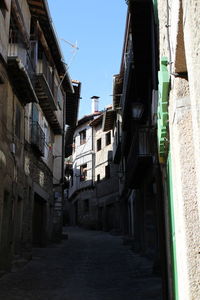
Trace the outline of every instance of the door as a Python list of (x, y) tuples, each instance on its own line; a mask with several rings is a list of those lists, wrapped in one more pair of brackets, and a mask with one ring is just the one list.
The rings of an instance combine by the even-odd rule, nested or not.
[(20, 254), (21, 240), (22, 236), (22, 232), (23, 214), (23, 199), (20, 197), (18, 197), (16, 205), (15, 223), (15, 254)]
[(34, 199), (33, 219), (32, 222), (32, 240), (33, 246), (38, 247), (42, 247), (46, 245), (46, 203), (43, 198), (42, 198), (37, 194), (35, 192)]
[(4, 193), (3, 205), (2, 222), (1, 230), (0, 249), (0, 267), (2, 270), (9, 271), (11, 266), (12, 250), (12, 200), (10, 195), (6, 190)]

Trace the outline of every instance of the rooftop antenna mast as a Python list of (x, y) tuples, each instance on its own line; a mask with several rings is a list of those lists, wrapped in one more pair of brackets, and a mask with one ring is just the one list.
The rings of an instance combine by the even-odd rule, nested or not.
[(62, 38), (61, 39), (61, 40), (68, 44), (73, 48), (72, 55), (71, 59), (70, 59), (68, 64), (67, 65), (68, 67), (66, 68), (69, 68), (74, 58), (77, 53), (77, 50), (79, 50), (79, 48), (77, 44), (77, 40), (75, 44), (72, 43)]
[(71, 64), (74, 58), (77, 53), (77, 50), (79, 50), (77, 43), (77, 40), (75, 44), (72, 43), (62, 38), (60, 39), (62, 40), (66, 43), (68, 44), (73, 48), (71, 60), (70, 58), (69, 63), (64, 63), (66, 62), (62, 61), (66, 66), (66, 71), (59, 85), (59, 87), (61, 86), (64, 79)]

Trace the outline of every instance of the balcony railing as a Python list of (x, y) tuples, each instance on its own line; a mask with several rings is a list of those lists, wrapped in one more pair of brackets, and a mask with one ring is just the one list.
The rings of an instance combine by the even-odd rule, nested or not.
[(52, 94), (53, 96), (54, 94), (54, 86), (53, 73), (51, 67), (48, 62), (44, 54), (43, 55), (42, 59), (39, 59), (38, 62), (37, 69), (37, 73), (38, 75), (43, 74), (47, 83)]
[(128, 155), (126, 164), (127, 168), (126, 175), (126, 181), (129, 187), (133, 188), (137, 188), (140, 183), (140, 177), (141, 179), (144, 175), (148, 167), (152, 162), (152, 152), (153, 154), (152, 147), (153, 143), (152, 134), (151, 130), (148, 128), (140, 128), (135, 132), (135, 136), (133, 138), (131, 146)]
[(10, 35), (8, 51), (8, 58), (14, 58), (18, 59), (27, 72), (31, 80), (32, 80), (35, 73), (35, 67), (33, 61), (31, 60), (31, 56), (29, 51), (26, 48), (20, 37), (20, 33), (17, 31), (13, 29), (12, 31), (11, 29)]
[(29, 52), (26, 48), (20, 37), (19, 32), (13, 29), (10, 32), (8, 52), (8, 70), (17, 94), (18, 94), (19, 100), (24, 104), (31, 102), (38, 102), (38, 100), (34, 88), (34, 78), (35, 70), (34, 65)]
[(45, 135), (38, 122), (32, 122), (31, 131), (31, 143), (40, 154), (42, 156), (44, 156), (45, 144)]

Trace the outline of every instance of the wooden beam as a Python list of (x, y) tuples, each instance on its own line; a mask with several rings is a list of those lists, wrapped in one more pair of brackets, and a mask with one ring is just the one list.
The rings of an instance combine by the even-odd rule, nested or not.
[(29, 35), (25, 28), (25, 22), (23, 16), (21, 12), (21, 8), (19, 6), (17, 1), (15, 0), (13, 0), (12, 3), (12, 10), (13, 16), (15, 19), (17, 26), (21, 33), (25, 44), (27, 47), (28, 49), (30, 46)]
[(37, 17), (40, 17), (40, 15), (46, 16), (46, 12), (43, 10), (39, 8), (38, 9), (36, 8), (30, 7), (31, 13), (35, 14), (33, 13), (35, 13)]
[(29, 5), (33, 6), (37, 6), (43, 8), (44, 8), (44, 6), (42, 2), (40, 0), (38, 1), (34, 0), (36, 1), (32, 0), (28, 0)]
[(48, 44), (45, 37), (42, 29), (38, 21), (37, 20), (37, 24), (38, 36), (43, 48), (46, 55), (49, 61), (52, 65), (53, 68), (55, 65), (55, 64), (50, 51), (49, 48)]

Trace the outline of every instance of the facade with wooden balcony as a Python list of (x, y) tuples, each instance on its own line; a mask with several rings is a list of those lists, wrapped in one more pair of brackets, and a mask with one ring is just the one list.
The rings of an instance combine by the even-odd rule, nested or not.
[(156, 18), (154, 14), (152, 2), (147, 0), (145, 1), (129, 1), (129, 7), (127, 17), (123, 51), (120, 70), (119, 74), (114, 76), (113, 87), (113, 108), (115, 112), (112, 117), (112, 123), (109, 116), (105, 117), (105, 128), (114, 130), (114, 161), (118, 167), (119, 189), (119, 198), (121, 215), (121, 230), (131, 238), (134, 251), (148, 257), (152, 260), (152, 268), (157, 268), (162, 270), (163, 278), (166, 278), (166, 264), (165, 241), (161, 238), (165, 231), (165, 226), (162, 222), (164, 207), (160, 200), (162, 198), (161, 189), (162, 184), (161, 179), (158, 158), (155, 119), (151, 117), (156, 114), (154, 106), (158, 88), (157, 83), (157, 70), (158, 68), (156, 52)]
[[(0, 272), (11, 270), (13, 265), (18, 257), (28, 260), (31, 258), (32, 246), (44, 246), (53, 240), (57, 240), (61, 237), (63, 200), (65, 140), (66, 113), (68, 109), (66, 105), (66, 94), (73, 95), (74, 91), (70, 78), (65, 65), (62, 61), (62, 56), (52, 24), (47, 3), (45, 0), (30, 1), (26, 0), (2, 0), (0, 6), (0, 105), (4, 108), (0, 110), (0, 178), (1, 182), (0, 193), (0, 219), (4, 221), (0, 225)], [(73, 105), (68, 101), (69, 110), (73, 110)]]
[(41, 127), (38, 122), (32, 122), (31, 127), (31, 143), (39, 153), (42, 156), (44, 156), (45, 146), (45, 135)]

